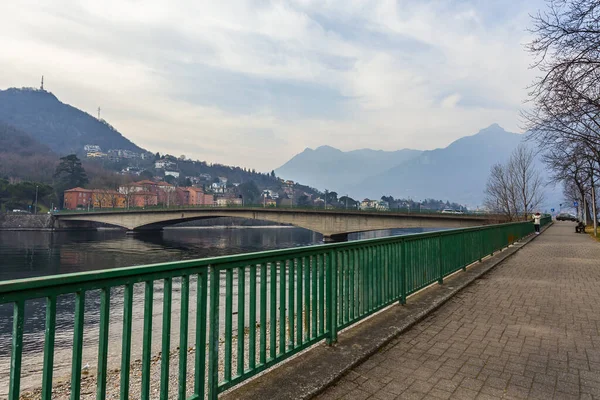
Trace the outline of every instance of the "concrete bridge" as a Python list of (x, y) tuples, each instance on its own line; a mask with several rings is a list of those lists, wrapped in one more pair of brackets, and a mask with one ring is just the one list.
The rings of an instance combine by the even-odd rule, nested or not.
[(345, 241), (349, 233), (396, 228), (452, 228), (469, 227), (501, 222), (498, 216), (477, 216), (469, 215), (379, 212), (338, 210), (317, 210), (274, 208), (218, 208), (180, 208), (149, 210), (132, 210), (83, 212), (63, 214), (56, 214), (55, 228), (85, 227), (91, 222), (107, 224), (122, 227), (131, 231), (159, 230), (166, 226), (194, 220), (222, 217), (233, 217), (269, 221), (301, 227), (323, 234), (325, 241)]

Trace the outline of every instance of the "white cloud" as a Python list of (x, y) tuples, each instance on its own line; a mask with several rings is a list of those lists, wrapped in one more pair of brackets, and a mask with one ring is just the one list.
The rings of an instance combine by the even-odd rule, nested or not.
[(51, 3), (27, 0), (0, 3), (0, 88), (37, 85), (40, 75), (45, 74), (48, 88), (64, 101), (92, 113), (100, 104), (105, 118), (135, 142), (152, 150), (270, 170), (305, 148), (328, 144), (345, 149), (368, 147), (388, 149), (441, 147), (494, 122), (517, 131), (518, 111), (532, 76), (523, 47), (528, 16), (539, 4), (500, 1), (480, 2), (476, 0), (450, 3), (443, 1), (318, 1), (314, 0), (278, 1), (128, 1), (56, 0)]
[(444, 108), (455, 108), (462, 97), (459, 94), (455, 93), (444, 98), (441, 103), (441, 107)]

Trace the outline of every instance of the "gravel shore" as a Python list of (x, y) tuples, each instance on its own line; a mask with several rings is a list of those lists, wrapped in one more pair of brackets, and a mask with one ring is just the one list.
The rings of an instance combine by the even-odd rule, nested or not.
[[(168, 382), (169, 392), (169, 400), (178, 398), (179, 382), (179, 347), (171, 350), (169, 357), (169, 378)], [(81, 392), (81, 399), (96, 399), (97, 382), (96, 367), (82, 371)], [(141, 399), (142, 359), (136, 359), (131, 364), (130, 372), (129, 399)], [(151, 398), (159, 398), (161, 382), (161, 367), (162, 353), (157, 353), (151, 358), (150, 381), (150, 388)], [(107, 377), (106, 400), (116, 400), (120, 398), (120, 368), (112, 368), (107, 371)], [(187, 352), (186, 397), (190, 396), (194, 393), (195, 369), (195, 357), (196, 351), (195, 347), (188, 347)], [(69, 399), (71, 391), (70, 377), (56, 378), (52, 393), (52, 399), (65, 400)], [(219, 375), (221, 380), (224, 373), (225, 344), (222, 337), (219, 343)], [(21, 400), (36, 400), (41, 399), (41, 387), (21, 394)], [(237, 335), (232, 340), (232, 369), (234, 376), (237, 369)], [(246, 327), (244, 345), (245, 343), (244, 360), (246, 369), (249, 361), (249, 329)], [(260, 327), (257, 323), (256, 332), (257, 346), (256, 350), (258, 362)], [(266, 338), (270, 336), (270, 325), (266, 326)], [(269, 342), (267, 338), (267, 355), (270, 349)], [(205, 364), (208, 368), (208, 356)], [(280, 334), (277, 326), (276, 335)], [(206, 384), (206, 376), (202, 381)], [(208, 354), (208, 345), (205, 353)]]

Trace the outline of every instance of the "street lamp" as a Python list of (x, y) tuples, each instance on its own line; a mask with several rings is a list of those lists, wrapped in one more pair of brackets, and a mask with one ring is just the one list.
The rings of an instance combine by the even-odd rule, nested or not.
[(38, 185), (36, 185), (35, 200), (35, 207), (34, 214), (37, 214), (38, 200)]

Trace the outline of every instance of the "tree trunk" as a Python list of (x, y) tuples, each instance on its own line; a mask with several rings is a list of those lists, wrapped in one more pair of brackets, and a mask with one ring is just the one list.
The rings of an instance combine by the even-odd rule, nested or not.
[(598, 218), (597, 214), (595, 190), (595, 185), (593, 173), (592, 172), (591, 181), (592, 203), (592, 209), (593, 229), (594, 237), (597, 237), (597, 232), (598, 234), (597, 228)]

